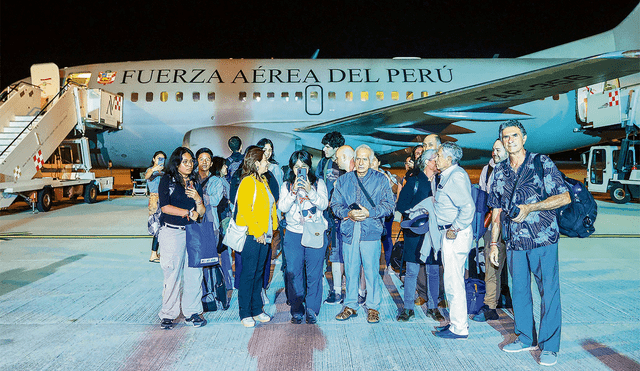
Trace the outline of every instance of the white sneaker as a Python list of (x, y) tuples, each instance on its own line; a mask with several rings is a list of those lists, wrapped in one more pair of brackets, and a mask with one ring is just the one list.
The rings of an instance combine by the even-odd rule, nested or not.
[(271, 319), (271, 317), (266, 314), (264, 312), (256, 316), (253, 316), (253, 320), (264, 323), (265, 322), (269, 322)]
[(252, 317), (242, 318), (241, 322), (244, 327), (250, 328), (255, 326), (255, 321)]

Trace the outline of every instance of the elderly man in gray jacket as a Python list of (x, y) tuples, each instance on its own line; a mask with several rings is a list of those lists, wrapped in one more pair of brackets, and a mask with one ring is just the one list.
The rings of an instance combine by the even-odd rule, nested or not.
[(472, 243), (473, 234), (471, 224), (475, 211), (475, 204), (471, 195), (471, 184), (468, 174), (457, 164), (462, 157), (462, 149), (454, 143), (446, 142), (439, 147), (436, 157), (436, 165), (441, 173), (441, 178), (435, 193), (435, 205), (434, 209), (439, 229), (443, 232), (442, 245), (442, 254), (444, 270), (443, 276), (445, 291), (449, 303), (450, 324), (437, 328), (436, 336), (449, 339), (460, 339), (468, 337), (468, 321), (466, 295), (464, 277), (465, 265)]
[(371, 162), (374, 156), (373, 150), (364, 144), (356, 148), (355, 170), (347, 173), (339, 177), (335, 184), (331, 202), (331, 207), (335, 216), (342, 220), (340, 230), (343, 242), (343, 253), (346, 282), (346, 294), (343, 310), (336, 316), (336, 320), (346, 320), (353, 316), (357, 316), (359, 279), (361, 265), (363, 268), (368, 292), (365, 304), (367, 308), (367, 322), (372, 323), (379, 322), (379, 314), (378, 310), (381, 302), (381, 287), (379, 269), (381, 250), (380, 238), (383, 232), (384, 218), (393, 213), (395, 208), (394, 197), (388, 180), (384, 174), (370, 169)]

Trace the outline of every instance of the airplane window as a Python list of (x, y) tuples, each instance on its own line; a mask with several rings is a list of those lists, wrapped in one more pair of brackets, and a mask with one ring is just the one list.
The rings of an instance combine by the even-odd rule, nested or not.
[(138, 100), (138, 93), (134, 92), (132, 92), (131, 95), (131, 101), (133, 102), (137, 102)]
[(183, 93), (181, 92), (176, 92), (176, 101), (178, 102), (182, 102), (183, 100)]
[(378, 101), (383, 101), (384, 99), (384, 93), (382, 91), (378, 91), (377, 93), (376, 91), (376, 97)]
[(349, 91), (347, 91), (345, 95), (346, 101), (352, 101), (353, 99), (353, 92)]
[(160, 98), (161, 102), (167, 102), (168, 100), (168, 92), (161, 92)]
[(267, 97), (270, 101), (271, 100), (275, 99), (275, 93), (273, 92), (269, 92), (267, 93)]
[(312, 91), (311, 93), (310, 91), (309, 98), (311, 100), (317, 100), (318, 98), (318, 92), (316, 91)]
[(209, 92), (208, 95), (208, 101), (215, 101), (215, 92)]
[(335, 100), (336, 98), (336, 93), (334, 92), (328, 92), (328, 99)]
[(289, 99), (289, 93), (287, 92), (282, 92), (281, 94), (281, 98), (285, 100), (286, 101), (290, 100)]
[(396, 91), (392, 91), (391, 95), (391, 99), (396, 101), (399, 100), (399, 93)]
[(428, 97), (429, 94), (427, 93), (429, 92), (423, 91), (421, 93), (421, 97)]
[(153, 92), (147, 92), (146, 95), (146, 101), (148, 102), (152, 102), (153, 100)]
[(406, 99), (409, 100), (413, 100), (413, 92), (409, 91), (406, 94)]
[(253, 100), (255, 100), (259, 102), (261, 99), (261, 93), (259, 92), (254, 92), (253, 95)]
[(302, 100), (303, 96), (303, 93), (301, 92), (296, 92), (295, 95), (295, 99), (298, 100)]
[(240, 92), (239, 95), (239, 100), (243, 102), (246, 102), (247, 97), (247, 93), (245, 92)]
[(560, 99), (560, 96), (557, 94), (552, 96), (553, 100), (557, 100), (556, 101)]
[(363, 91), (361, 93), (361, 101), (368, 101), (369, 97), (368, 93), (369, 92)]

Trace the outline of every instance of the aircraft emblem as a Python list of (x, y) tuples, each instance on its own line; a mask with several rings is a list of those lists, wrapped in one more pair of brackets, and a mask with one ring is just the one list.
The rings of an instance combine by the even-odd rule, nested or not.
[(34, 164), (36, 168), (36, 171), (39, 171), (43, 166), (44, 162), (41, 150), (39, 150), (36, 155), (33, 156)]
[(104, 71), (106, 72), (102, 72), (98, 73), (97, 82), (100, 84), (105, 85), (110, 84), (114, 82), (116, 77), (117, 71)]
[(616, 106), (620, 105), (619, 104), (619, 92), (617, 89), (616, 91), (608, 93), (609, 97), (609, 107)]
[(21, 175), (21, 170), (19, 166), (16, 166), (13, 173), (14, 173), (14, 182), (17, 182)]

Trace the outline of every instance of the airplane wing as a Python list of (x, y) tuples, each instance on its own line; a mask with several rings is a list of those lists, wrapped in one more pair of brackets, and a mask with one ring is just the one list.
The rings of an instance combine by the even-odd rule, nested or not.
[(640, 50), (622, 52), (614, 52), (558, 64), (548, 67), (435, 95), (365, 112), (318, 124), (296, 129), (296, 131), (317, 133), (339, 131), (344, 135), (360, 135), (365, 132), (381, 140), (412, 142), (418, 137), (434, 133), (439, 134), (443, 140), (456, 140), (446, 135), (469, 133), (474, 131), (452, 124), (459, 120), (476, 121), (505, 121), (511, 119), (526, 119), (529, 115), (509, 109), (511, 107), (532, 101), (563, 93), (596, 83), (640, 72)]

